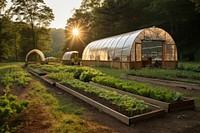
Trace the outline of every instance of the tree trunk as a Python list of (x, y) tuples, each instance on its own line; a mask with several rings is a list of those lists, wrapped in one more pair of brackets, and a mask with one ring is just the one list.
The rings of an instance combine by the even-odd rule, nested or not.
[(17, 43), (17, 35), (15, 33), (15, 53), (16, 59), (15, 57), (16, 61), (18, 61), (18, 56)]
[[(0, 63), (2, 61), (1, 58), (2, 53), (1, 52), (2, 40), (2, 32), (3, 24), (4, 23), (0, 22)], [(3, 21), (3, 20), (2, 19), (2, 21)]]
[(37, 46), (36, 48), (35, 36), (34, 29), (34, 25), (35, 24), (31, 23), (32, 36), (32, 42), (33, 48), (35, 48), (36, 50)]
[[(34, 24), (32, 23), (31, 23), (32, 37), (32, 41), (33, 49), (37, 49), (35, 38), (34, 28)], [(35, 53), (35, 61), (37, 59), (37, 55)]]

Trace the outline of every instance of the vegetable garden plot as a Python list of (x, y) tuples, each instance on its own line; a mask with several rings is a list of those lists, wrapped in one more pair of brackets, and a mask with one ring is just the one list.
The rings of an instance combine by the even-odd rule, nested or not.
[(175, 91), (171, 91), (165, 88), (157, 87), (152, 87), (147, 84), (141, 83), (136, 82), (128, 80), (124, 80), (116, 78), (109, 76), (107, 76), (104, 74), (95, 69), (86, 67), (74, 67), (66, 66), (68, 67), (60, 66), (52, 66), (46, 65), (48, 66), (36, 66), (36, 68), (40, 68), (49, 71), (47, 72), (51, 72), (52, 76), (60, 81), (64, 80), (68, 80), (69, 76), (64, 73), (69, 72), (72, 74), (71, 76), (77, 79), (86, 82), (93, 80), (91, 81), (114, 88), (118, 90), (122, 90), (123, 91), (132, 93), (141, 98), (149, 102), (160, 106), (165, 109), (166, 112), (182, 109), (189, 108), (189, 109), (194, 108), (194, 100), (190, 99), (185, 99), (181, 93)]
[[(120, 112), (115, 110), (116, 108), (106, 106), (110, 104), (104, 105), (104, 101), (108, 103), (107, 101), (110, 101), (107, 99), (103, 99), (101, 102), (97, 101), (94, 97), (93, 100), (91, 97), (87, 96), (84, 95), (80, 93), (83, 90), (79, 91), (78, 92), (77, 88), (71, 86), (70, 88), (57, 82), (56, 81), (56, 85), (57, 87), (66, 91), (88, 103), (100, 109), (106, 113), (107, 113), (123, 122), (129, 125), (137, 121), (139, 121), (149, 119), (160, 115), (164, 113), (164, 110), (156, 106), (149, 104), (147, 104), (141, 101), (134, 98), (129, 98), (128, 96), (124, 96), (120, 94), (116, 94), (116, 92), (110, 92), (105, 91), (109, 94), (107, 95), (119, 96), (116, 98), (124, 97), (118, 100), (120, 101), (127, 100), (124, 102), (130, 103), (128, 104), (134, 103), (136, 107), (136, 108), (125, 108), (134, 112), (133, 114), (135, 115), (128, 115), (123, 114)], [(96, 97), (98, 95), (94, 95), (94, 93), (96, 90), (89, 89), (84, 92), (86, 93), (90, 91), (95, 91), (89, 96), (93, 95), (92, 96)], [(101, 94), (101, 97), (106, 97), (106, 94), (104, 94), (104, 91), (100, 92), (99, 91), (96, 93)], [(41, 78), (38, 74), (32, 73), (49, 83), (47, 79)], [(87, 85), (86, 86), (82, 88), (87, 88), (92, 85), (87, 86), (89, 83), (83, 83), (83, 85)], [(80, 87), (82, 83), (80, 82), (82, 81), (77, 81), (81, 83), (80, 84), (76, 85)], [(116, 102), (114, 99), (112, 102)], [(123, 107), (120, 109), (123, 110)], [(148, 110), (145, 109), (148, 107)], [(134, 110), (135, 109), (139, 109), (138, 110)], [(118, 108), (120, 108), (119, 106)], [(130, 109), (134, 109), (132, 110)], [(74, 89), (71, 89), (72, 88)], [(124, 98), (126, 99), (123, 99)]]
[(115, 89), (115, 88), (110, 87), (103, 85), (98, 84), (93, 82), (89, 82), (92, 84), (98, 87), (113, 91), (117, 91), (119, 93), (124, 94), (135, 97), (135, 98), (143, 100), (146, 102), (159, 106), (165, 110), (167, 112), (175, 111), (179, 110), (190, 109), (194, 109), (195, 105), (194, 107), (194, 100), (190, 98), (183, 98), (183, 100), (178, 102), (173, 103), (169, 103), (157, 100), (142, 96), (127, 92)]

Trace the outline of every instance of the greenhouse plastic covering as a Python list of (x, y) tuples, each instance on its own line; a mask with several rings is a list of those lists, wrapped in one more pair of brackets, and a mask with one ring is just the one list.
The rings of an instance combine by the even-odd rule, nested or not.
[[(82, 60), (89, 60), (110, 61), (140, 61), (143, 59), (141, 58), (146, 58), (150, 57), (153, 59), (162, 59), (162, 54), (164, 54), (164, 60), (169, 61), (176, 61), (177, 59), (177, 52), (176, 45), (173, 39), (165, 30), (155, 27), (150, 27), (152, 28), (148, 28), (131, 32), (106, 38), (89, 43), (83, 51)], [(163, 52), (163, 43), (165, 47)]]
[(71, 60), (72, 57), (75, 53), (77, 56), (78, 52), (79, 51), (71, 51), (67, 52), (63, 55), (62, 60)]

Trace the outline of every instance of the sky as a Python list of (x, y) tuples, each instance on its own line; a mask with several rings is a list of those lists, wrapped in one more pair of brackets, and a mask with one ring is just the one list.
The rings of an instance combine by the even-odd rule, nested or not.
[(46, 4), (46, 5), (52, 9), (53, 9), (53, 12), (55, 16), (54, 22), (53, 20), (50, 26), (52, 28), (64, 28), (66, 25), (67, 19), (71, 17), (72, 17), (74, 9), (76, 9), (80, 7), (82, 0), (44, 0)]
[[(82, 0), (44, 0), (44, 1), (48, 7), (50, 7), (53, 11), (55, 17), (53, 22), (52, 20), (50, 27), (53, 28), (64, 28), (66, 25), (67, 19), (71, 17), (72, 17), (74, 9), (76, 9), (80, 7)], [(11, 0), (7, 0), (9, 6), (10, 4), (11, 6)]]

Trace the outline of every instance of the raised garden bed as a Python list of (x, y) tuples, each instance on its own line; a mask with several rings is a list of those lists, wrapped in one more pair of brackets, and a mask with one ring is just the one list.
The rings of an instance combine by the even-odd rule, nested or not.
[(194, 100), (186, 97), (182, 100), (184, 101), (180, 101), (173, 103), (169, 103), (157, 100), (142, 96), (127, 92), (123, 91), (110, 87), (103, 85), (98, 84), (93, 82), (89, 82), (92, 84), (100, 88), (103, 88), (108, 90), (115, 91), (119, 93), (128, 95), (134, 97), (138, 99), (144, 100), (145, 102), (153, 104), (159, 106), (165, 110), (167, 112), (176, 111), (186, 109), (193, 109), (195, 108), (194, 104)]
[(85, 95), (86, 94), (81, 94), (81, 91), (76, 90), (70, 87), (68, 87), (65, 85), (61, 84), (57, 82), (53, 82), (46, 78), (47, 77), (42, 77), (32, 71), (29, 70), (29, 72), (33, 74), (43, 80), (53, 85), (54, 84), (59, 88), (75, 96), (84, 101), (101, 110), (108, 114), (109, 114), (114, 117), (126, 124), (129, 125), (135, 122), (136, 122), (149, 119), (160, 116), (160, 115), (164, 114), (164, 110), (161, 108), (157, 106), (148, 103), (144, 103), (148, 105), (150, 109), (148, 111), (144, 111), (142, 114), (138, 114), (133, 116), (128, 116), (117, 111), (112, 108), (107, 106), (108, 105), (103, 104), (104, 102), (100, 101), (102, 102), (97, 101), (96, 98), (92, 98)]
[(106, 106), (101, 103), (90, 98), (70, 88), (57, 82), (56, 81), (56, 86), (61, 89), (71, 94), (88, 103), (95, 107), (112, 116), (116, 118), (126, 124), (129, 125), (135, 122), (136, 122), (149, 119), (152, 118), (162, 115), (164, 112), (164, 110), (160, 108), (159, 107), (154, 105), (148, 104), (148, 106), (150, 106), (152, 110), (148, 112), (142, 113), (144, 114), (135, 115), (131, 117), (125, 115), (114, 110), (113, 109)]
[(39, 75), (39, 76), (43, 76), (47, 74), (49, 73), (39, 68), (35, 69), (37, 68), (30, 68), (29, 66), (28, 70), (33, 72)]
[(27, 70), (32, 74), (40, 79), (41, 79), (48, 83), (52, 85), (55, 85), (55, 82), (46, 78), (45, 76), (42, 76), (38, 74), (33, 71), (32, 70), (32, 69)]

